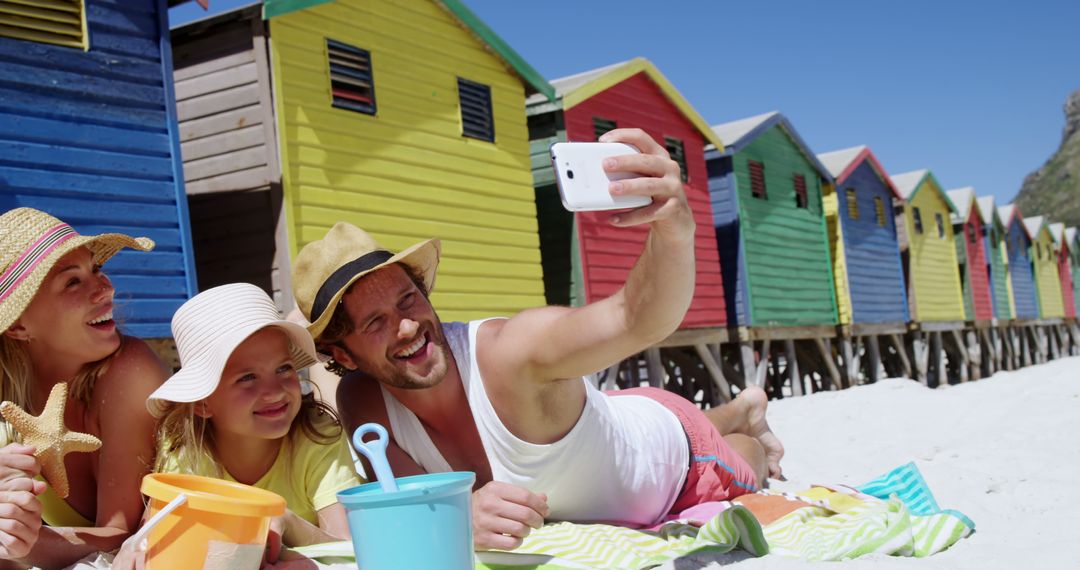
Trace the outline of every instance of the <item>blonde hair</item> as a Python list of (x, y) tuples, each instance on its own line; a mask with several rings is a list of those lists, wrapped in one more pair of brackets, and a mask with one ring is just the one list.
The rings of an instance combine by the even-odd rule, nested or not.
[[(177, 465), (185, 473), (206, 474), (218, 477), (223, 477), (222, 465), (214, 444), (213, 431), (210, 427), (210, 420), (195, 414), (196, 403), (166, 402), (157, 429), (158, 452), (154, 462), (154, 472), (160, 472)], [(343, 432), (339, 419), (333, 409), (315, 398), (314, 392), (302, 396), (300, 409), (293, 421), (285, 438), (287, 444), (294, 443), (297, 438), (304, 437), (323, 445), (335, 443)], [(290, 445), (290, 450), (296, 446)]]
[[(0, 334), (0, 400), (13, 402), (21, 408), (35, 414), (41, 410), (32, 410), (30, 390), (33, 380), (33, 366), (25, 348), (25, 341), (19, 341)], [(85, 364), (75, 376), (69, 380), (69, 396), (84, 403), (89, 403), (97, 379), (105, 374), (114, 358), (119, 355), (127, 343), (127, 338), (120, 333), (120, 346), (103, 359)], [(21, 441), (21, 438), (8, 423), (0, 421), (0, 438), (9, 442)]]

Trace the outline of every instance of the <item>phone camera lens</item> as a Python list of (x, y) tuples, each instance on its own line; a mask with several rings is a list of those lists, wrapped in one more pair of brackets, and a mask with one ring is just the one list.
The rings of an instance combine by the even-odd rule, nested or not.
[(574, 174), (572, 170), (568, 170), (567, 172), (567, 176), (569, 179), (573, 179), (574, 178)]

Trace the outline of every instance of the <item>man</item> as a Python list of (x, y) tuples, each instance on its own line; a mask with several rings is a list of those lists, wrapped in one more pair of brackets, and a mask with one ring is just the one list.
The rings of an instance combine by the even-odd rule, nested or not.
[(644, 387), (608, 397), (581, 378), (661, 341), (678, 327), (692, 299), (695, 277), (693, 221), (676, 165), (661, 146), (639, 129), (619, 129), (606, 134), (601, 140), (630, 143), (643, 152), (604, 160), (607, 172), (635, 172), (639, 177), (611, 183), (611, 193), (652, 197), (651, 205), (610, 216), (613, 226), (649, 225), (650, 232), (642, 254), (621, 290), (613, 296), (579, 308), (547, 307), (524, 311), (512, 318), (443, 325), (426, 299), (434, 282), (440, 244), (431, 239), (395, 255), (380, 248), (368, 234), (348, 224), (336, 224), (323, 240), (306, 245), (297, 258), (292, 277), (298, 302), (322, 351), (334, 357), (330, 367), (345, 375), (337, 390), (338, 410), (349, 432), (365, 422), (379, 422), (390, 430), (389, 458), (397, 476), (448, 470), (474, 471), (478, 476), (472, 511), (476, 548), (512, 549), (546, 518), (645, 526), (702, 501), (727, 499), (760, 486), (769, 471), (778, 476), (783, 448), (765, 423), (765, 395), (759, 388), (746, 389), (731, 404), (706, 412), (674, 394)]

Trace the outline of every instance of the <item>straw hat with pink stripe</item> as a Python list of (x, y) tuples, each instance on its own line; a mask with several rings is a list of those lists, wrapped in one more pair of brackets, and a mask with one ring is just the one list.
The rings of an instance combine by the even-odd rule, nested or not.
[(20, 317), (34, 297), (50, 269), (66, 254), (81, 247), (87, 247), (91, 252), (96, 263), (102, 264), (126, 246), (144, 252), (153, 249), (154, 241), (144, 237), (135, 238), (119, 233), (108, 233), (90, 236), (79, 235), (71, 226), (44, 212), (31, 208), (22, 207), (11, 210), (0, 215), (0, 330), (7, 329)]

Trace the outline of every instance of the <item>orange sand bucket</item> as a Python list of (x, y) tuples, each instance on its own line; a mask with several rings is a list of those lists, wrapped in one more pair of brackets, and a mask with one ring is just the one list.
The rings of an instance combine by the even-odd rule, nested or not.
[[(158, 570), (203, 568), (217, 568), (226, 569), (259, 568), (271, 518), (285, 514), (286, 501), (275, 493), (234, 482), (192, 475), (156, 473), (145, 475), (140, 490), (150, 498), (147, 514), (151, 517), (168, 506), (170, 511), (149, 532), (147, 539), (147, 568)], [(169, 505), (182, 494), (187, 497), (182, 503)]]

